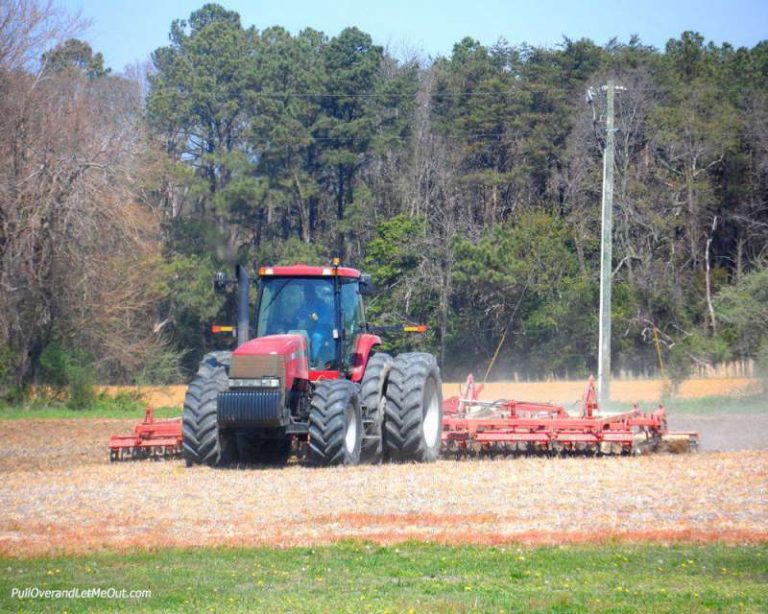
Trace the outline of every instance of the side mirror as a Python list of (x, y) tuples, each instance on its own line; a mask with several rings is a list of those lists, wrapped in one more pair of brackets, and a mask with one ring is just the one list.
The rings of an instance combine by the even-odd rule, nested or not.
[(371, 274), (362, 273), (360, 279), (359, 286), (361, 295), (365, 296), (373, 294), (375, 290), (373, 283)]
[(225, 272), (220, 271), (215, 273), (213, 282), (214, 292), (217, 294), (224, 294), (229, 283), (228, 277)]

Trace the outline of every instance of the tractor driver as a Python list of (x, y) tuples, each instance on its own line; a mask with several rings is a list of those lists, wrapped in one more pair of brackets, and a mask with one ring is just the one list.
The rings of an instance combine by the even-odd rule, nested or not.
[(334, 327), (333, 306), (333, 289), (330, 283), (325, 282), (315, 283), (305, 285), (305, 298), (308, 315), (307, 330), (310, 340), (310, 362), (314, 365), (319, 363), (324, 365), (335, 360), (335, 354), (332, 343), (328, 345), (328, 341), (332, 339), (332, 332)]

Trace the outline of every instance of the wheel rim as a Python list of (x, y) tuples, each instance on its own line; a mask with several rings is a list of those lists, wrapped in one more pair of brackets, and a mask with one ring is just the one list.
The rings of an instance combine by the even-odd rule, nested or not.
[(429, 448), (435, 448), (439, 436), (440, 418), (440, 408), (434, 382), (430, 380), (430, 383), (427, 389), (427, 395), (422, 426), (424, 438), (426, 443)]
[(355, 450), (358, 438), (358, 422), (357, 413), (353, 405), (351, 403), (346, 410), (346, 422), (345, 445), (348, 452), (351, 453)]

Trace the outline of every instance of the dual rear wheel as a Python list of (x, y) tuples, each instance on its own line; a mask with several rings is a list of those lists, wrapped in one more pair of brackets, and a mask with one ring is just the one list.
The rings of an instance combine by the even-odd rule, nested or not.
[(424, 353), (405, 353), (393, 359), (388, 354), (376, 354), (370, 358), (360, 389), (354, 384), (345, 380), (322, 382), (316, 388), (310, 416), (310, 463), (317, 465), (353, 464), (386, 460), (397, 462), (433, 462), (439, 457), (442, 431), (442, 398), (440, 373), (436, 360), (432, 355)]
[(383, 437), (385, 453), (388, 459), (397, 462), (432, 462), (437, 460), (440, 451), (442, 430), (442, 388), (439, 370), (436, 360), (432, 355), (424, 353), (406, 353), (398, 356), (393, 362), (386, 389), (386, 405), (383, 428)]

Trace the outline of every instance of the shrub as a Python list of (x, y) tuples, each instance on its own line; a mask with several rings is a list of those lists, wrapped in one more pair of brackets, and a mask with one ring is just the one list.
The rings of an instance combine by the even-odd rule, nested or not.
[(100, 409), (115, 410), (129, 412), (135, 412), (144, 408), (146, 404), (141, 391), (136, 388), (131, 390), (123, 390), (111, 395), (104, 391), (100, 392), (97, 396), (95, 400), (96, 409)]
[(72, 409), (86, 409), (92, 406), (96, 398), (94, 370), (90, 355), (82, 350), (65, 348), (59, 341), (54, 340), (42, 352), (39, 360), (41, 381), (51, 387), (58, 395), (66, 397), (66, 405)]
[(28, 387), (19, 384), (15, 376), (19, 371), (19, 356), (8, 345), (0, 345), (0, 401), (13, 405), (22, 403), (27, 399), (28, 393)]
[(721, 336), (712, 335), (702, 330), (696, 330), (671, 346), (669, 360), (667, 365), (672, 384), (673, 392), (675, 392), (684, 379), (690, 376), (694, 364), (707, 364), (711, 365), (726, 361), (731, 358), (727, 343)]

